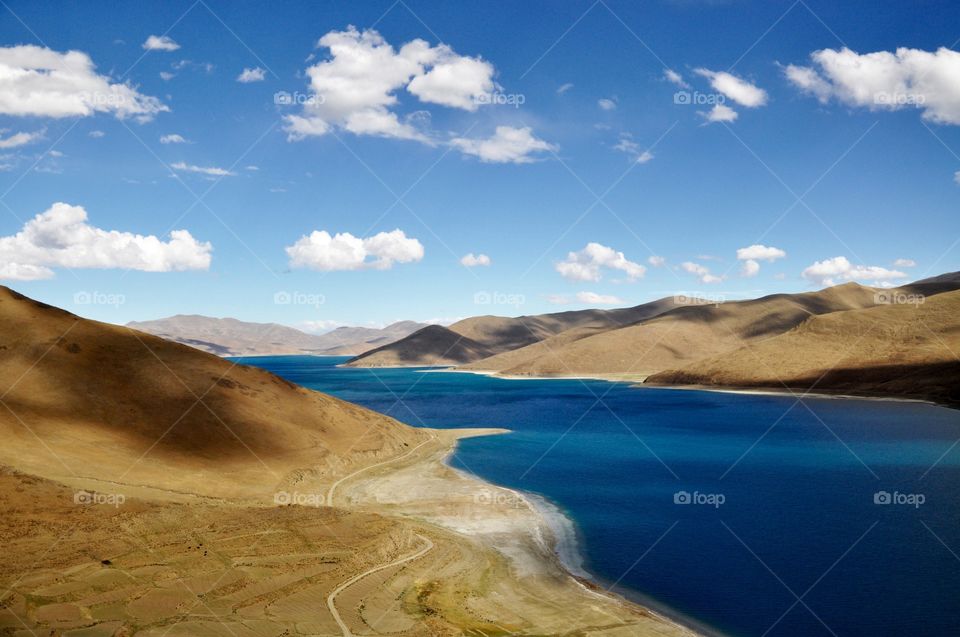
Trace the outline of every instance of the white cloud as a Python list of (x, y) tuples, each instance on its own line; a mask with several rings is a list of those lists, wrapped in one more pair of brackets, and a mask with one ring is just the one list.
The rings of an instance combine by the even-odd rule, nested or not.
[(495, 89), (493, 66), (479, 58), (458, 55), (447, 45), (433, 46), (421, 39), (412, 40), (396, 50), (375, 30), (359, 31), (352, 26), (344, 31), (331, 31), (319, 39), (318, 46), (329, 49), (330, 58), (307, 68), (311, 91), (318, 97), (304, 105), (302, 114), (286, 116), (286, 129), (291, 140), (327, 134), (333, 126), (361, 135), (372, 135), (432, 142), (425, 134), (390, 110), (398, 101), (397, 92), (403, 88), (423, 102), (439, 104), (471, 111), (476, 110), (482, 97)]
[(717, 72), (702, 68), (694, 70), (699, 75), (708, 78), (713, 88), (738, 104), (750, 108), (760, 107), (767, 103), (768, 97), (766, 91), (747, 81), (726, 72)]
[(748, 278), (756, 276), (760, 270), (760, 265), (758, 261), (753, 259), (748, 259), (743, 261), (741, 269), (741, 276)]
[(176, 77), (176, 74), (169, 72), (165, 71), (161, 71), (159, 74), (160, 78), (165, 81), (168, 81)]
[(954, 181), (959, 184), (960, 184), (960, 171), (957, 171), (954, 175)]
[(424, 74), (413, 77), (406, 89), (422, 101), (471, 111), (475, 111), (478, 107), (482, 96), (489, 94), (497, 87), (492, 79), (495, 71), (493, 65), (481, 59), (458, 55), (445, 45), (440, 45), (434, 49), (438, 52), (438, 56), (431, 69)]
[(323, 334), (343, 325), (343, 322), (332, 320), (313, 320), (311, 321), (304, 321), (294, 326), (302, 331), (315, 334)]
[(724, 104), (716, 104), (707, 112), (698, 112), (709, 122), (734, 122), (738, 117), (738, 113), (734, 110)]
[(469, 253), (460, 259), (460, 263), (466, 267), (487, 266), (491, 265), (491, 259), (486, 255), (481, 253), (476, 255)]
[(816, 97), (823, 104), (834, 98), (843, 104), (877, 110), (897, 111), (906, 108), (919, 108), (925, 119), (940, 123), (959, 125), (960, 119), (960, 53), (943, 47), (934, 52), (902, 47), (893, 53), (885, 51), (861, 54), (846, 48), (840, 50), (826, 49), (815, 51), (810, 56), (814, 67), (788, 65), (784, 70), (786, 77), (801, 90)]
[(106, 133), (100, 130), (93, 130), (88, 133), (88, 136), (92, 138), (100, 138), (105, 137)]
[(556, 92), (559, 96), (564, 94), (574, 87), (574, 83), (565, 83), (558, 87)]
[(911, 259), (901, 258), (897, 258), (893, 263), (894, 266), (897, 267), (911, 268), (917, 265), (915, 261)]
[(629, 155), (637, 163), (647, 163), (655, 157), (650, 150), (641, 150), (639, 144), (632, 140), (632, 136), (627, 133), (622, 133), (614, 149)]
[(779, 259), (786, 257), (786, 251), (775, 247), (758, 244), (754, 244), (744, 248), (737, 249), (737, 259), (743, 262), (741, 272), (741, 276), (749, 278), (757, 275), (760, 270), (760, 266), (759, 261), (765, 261), (771, 263)]
[(168, 134), (160, 137), (160, 143), (165, 144), (174, 144), (187, 143), (187, 140), (178, 134)]
[(171, 167), (175, 170), (185, 172), (189, 172), (218, 177), (229, 176), (235, 176), (237, 173), (218, 167), (204, 167), (187, 164), (183, 161), (172, 164)]
[(661, 267), (666, 264), (666, 260), (663, 256), (652, 255), (647, 260), (650, 265), (654, 267)]
[(665, 69), (664, 74), (664, 78), (668, 81), (682, 88), (687, 89), (692, 88), (683, 78), (679, 73), (671, 69)]
[(187, 230), (175, 230), (170, 233), (170, 240), (165, 242), (152, 235), (140, 235), (121, 231), (101, 229), (87, 224), (87, 214), (84, 207), (55, 202), (48, 210), (29, 220), (17, 234), (0, 238), (0, 277), (24, 280), (53, 277), (52, 267), (83, 268), (123, 268), (155, 272), (208, 269), (211, 261), (212, 244), (197, 242)]
[(604, 295), (592, 292), (583, 291), (576, 294), (576, 298), (579, 302), (587, 304), (604, 305), (616, 305), (626, 303), (620, 298), (613, 295)]
[(498, 126), (495, 133), (492, 137), (484, 139), (468, 138), (455, 138), (449, 143), (465, 154), (476, 156), (483, 162), (496, 163), (529, 163), (537, 159), (533, 156), (536, 152), (557, 150), (555, 146), (543, 140), (536, 138), (529, 127), (517, 128), (506, 126)]
[(878, 283), (895, 279), (907, 278), (906, 274), (900, 271), (887, 269), (879, 266), (870, 266), (854, 265), (846, 257), (840, 256), (816, 262), (804, 270), (800, 276), (815, 284), (823, 286), (831, 286), (840, 281), (872, 281)]
[(718, 277), (712, 274), (710, 270), (703, 265), (688, 261), (681, 264), (681, 268), (687, 272), (696, 275), (701, 283), (706, 284), (713, 284), (722, 282), (722, 277)]
[(126, 83), (111, 83), (109, 77), (96, 74), (93, 62), (87, 54), (76, 50), (62, 53), (34, 45), (19, 45), (10, 47), (0, 47), (0, 114), (5, 115), (61, 118), (92, 115), (96, 113), (111, 113), (120, 119), (133, 116), (142, 121), (151, 120), (157, 113), (170, 110), (156, 98), (143, 95)]
[(618, 270), (624, 272), (631, 281), (644, 276), (646, 269), (643, 265), (627, 260), (623, 253), (595, 242), (590, 242), (582, 250), (575, 252), (569, 252), (566, 259), (555, 264), (555, 270), (565, 278), (572, 281), (600, 281), (602, 276), (601, 272), (602, 268)]
[(259, 171), (259, 167), (255, 165), (247, 165), (246, 167), (245, 165), (245, 170), (250, 171)]
[(370, 238), (360, 238), (348, 233), (338, 233), (332, 237), (327, 231), (314, 231), (309, 235), (302, 236), (297, 242), (285, 248), (291, 267), (303, 267), (320, 271), (334, 271), (368, 269), (390, 269), (394, 263), (407, 263), (421, 261), (424, 255), (424, 248), (416, 238), (408, 238), (403, 231), (396, 229), (390, 232), (382, 232)]
[(237, 82), (244, 83), (249, 83), (263, 81), (265, 78), (265, 69), (257, 67), (255, 68), (244, 68), (240, 75), (236, 79)]
[(617, 106), (616, 102), (614, 100), (603, 98), (598, 100), (597, 104), (602, 110), (609, 111), (615, 110)]
[(43, 130), (39, 131), (31, 132), (18, 132), (0, 140), (0, 149), (7, 149), (14, 148), (29, 144), (42, 138), (44, 134)]
[(786, 251), (775, 247), (758, 244), (754, 244), (748, 247), (737, 249), (737, 260), (762, 260), (772, 262), (778, 259), (786, 257)]
[(154, 51), (152, 50), (171, 52), (179, 49), (180, 45), (178, 44), (168, 36), (162, 36), (150, 35), (142, 45), (142, 48), (149, 51)]

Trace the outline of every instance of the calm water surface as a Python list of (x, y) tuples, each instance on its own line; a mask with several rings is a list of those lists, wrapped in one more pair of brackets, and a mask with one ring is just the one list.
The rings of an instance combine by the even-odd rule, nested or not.
[(603, 584), (707, 631), (734, 636), (888, 636), (960, 635), (960, 411), (913, 403), (855, 400), (807, 399), (629, 387), (624, 384), (574, 380), (504, 380), (475, 375), (414, 369), (374, 370), (337, 368), (346, 359), (291, 356), (242, 358), (300, 384), (371, 408), (418, 427), (506, 427), (514, 433), (463, 441), (451, 463), (492, 482), (541, 494), (562, 508), (576, 522), (587, 569)]

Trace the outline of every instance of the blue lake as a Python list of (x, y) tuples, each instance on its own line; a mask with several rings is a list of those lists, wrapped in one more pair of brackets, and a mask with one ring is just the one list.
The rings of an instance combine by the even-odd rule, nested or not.
[(960, 635), (960, 411), (918, 403), (751, 395), (631, 387), (625, 384), (575, 380), (506, 380), (468, 374), (407, 369), (351, 369), (335, 367), (346, 359), (291, 356), (241, 358), (297, 383), (372, 408), (411, 425), (446, 428), (503, 427), (514, 433), (463, 441), (451, 464), (498, 484), (541, 494), (563, 509), (577, 524), (586, 568), (597, 581), (704, 631), (733, 636), (888, 636)]

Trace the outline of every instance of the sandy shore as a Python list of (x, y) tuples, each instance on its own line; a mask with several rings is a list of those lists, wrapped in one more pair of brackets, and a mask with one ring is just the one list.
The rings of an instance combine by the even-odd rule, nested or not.
[[(591, 634), (665, 635), (693, 637), (696, 633), (657, 613), (604, 590), (590, 580), (583, 568), (573, 523), (555, 506), (539, 497), (486, 483), (477, 477), (449, 466), (448, 461), (460, 438), (506, 433), (503, 429), (432, 430), (434, 439), (405, 456), (339, 480), (333, 504), (340, 507), (403, 517), (451, 531), (489, 552), (497, 553), (505, 562), (508, 575), (496, 583), (497, 587), (513, 596), (515, 608), (531, 627), (545, 633), (570, 631), (572, 618)], [(544, 600), (551, 600), (556, 612), (543, 615)], [(608, 627), (602, 630), (591, 630), (598, 622)]]

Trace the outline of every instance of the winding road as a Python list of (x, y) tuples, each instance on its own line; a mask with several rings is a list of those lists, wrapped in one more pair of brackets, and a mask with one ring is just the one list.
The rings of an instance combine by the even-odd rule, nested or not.
[(329, 489), (327, 494), (326, 501), (327, 506), (333, 506), (333, 500), (336, 488), (345, 481), (361, 473), (371, 469), (401, 460), (409, 456), (426, 444), (435, 440), (435, 436), (431, 435), (431, 437), (402, 455), (374, 464), (366, 466), (352, 473), (342, 477), (332, 484)]
[(335, 605), (335, 600), (338, 595), (347, 588), (365, 577), (374, 573), (418, 559), (434, 548), (433, 542), (428, 538), (417, 533), (417, 537), (425, 542), (426, 546), (414, 554), (389, 563), (378, 566), (368, 570), (353, 577), (344, 582), (331, 592), (327, 599), (327, 604), (331, 613), (341, 630), (343, 637), (355, 637), (341, 617)]

